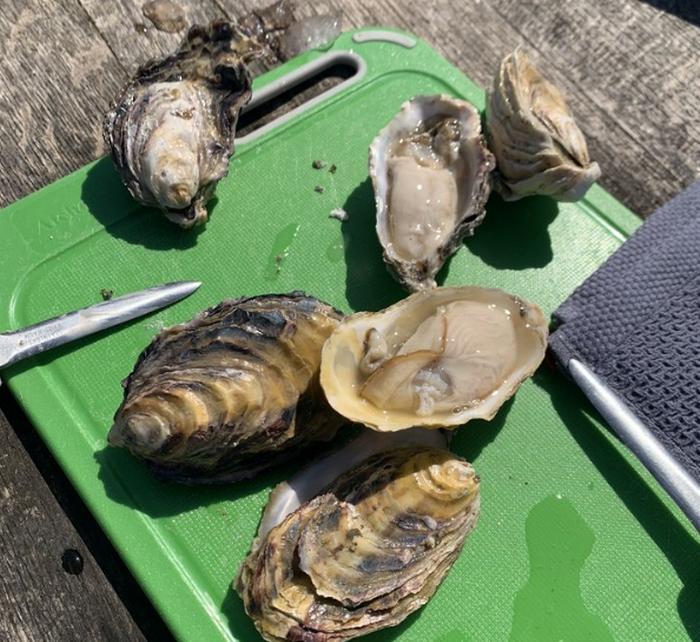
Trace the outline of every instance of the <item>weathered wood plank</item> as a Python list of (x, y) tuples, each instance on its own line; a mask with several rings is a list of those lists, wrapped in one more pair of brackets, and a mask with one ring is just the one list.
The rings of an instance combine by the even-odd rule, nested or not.
[(123, 70), (84, 12), (72, 0), (3, 0), (0, 12), (0, 153), (0, 205), (4, 205), (69, 173), (102, 153), (101, 118), (108, 100), (116, 91), (124, 75)]
[[(49, 490), (6, 420), (0, 411), (0, 547), (4, 551), (0, 558), (0, 640), (133, 640), (145, 639), (103, 574), (90, 552)], [(84, 561), (83, 571), (78, 575), (70, 575), (62, 569), (62, 554), (67, 547), (78, 550)]]
[[(101, 0), (79, 0), (81, 4), (118, 60), (126, 70), (132, 73), (138, 65), (151, 58), (162, 56), (174, 50), (183, 38), (186, 29), (179, 33), (168, 33), (157, 30), (142, 13), (142, 6), (147, 1), (115, 0), (108, 2)], [(212, 0), (202, 0), (195, 2), (180, 2), (188, 24), (205, 23), (223, 14)], [(146, 30), (137, 29), (137, 25), (145, 26)]]

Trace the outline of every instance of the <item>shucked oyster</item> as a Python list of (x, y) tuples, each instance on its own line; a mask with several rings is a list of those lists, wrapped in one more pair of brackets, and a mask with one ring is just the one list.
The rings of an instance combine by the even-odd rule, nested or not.
[[(469, 463), (442, 449), (422, 446), (387, 450), (363, 460), (293, 511), (278, 511), (275, 504), (285, 504), (285, 486), (273, 492), (260, 531), (235, 583), (246, 610), (265, 640), (270, 641), (341, 642), (399, 623), (430, 599), (460, 553), (466, 537), (475, 526), (480, 509), (479, 480)], [(278, 521), (265, 520), (276, 511)], [(313, 467), (305, 476), (313, 478)]]
[(374, 188), (377, 213), (376, 230), (384, 252), (384, 260), (399, 282), (412, 291), (435, 286), (435, 276), (447, 259), (458, 250), (464, 237), (472, 234), (485, 215), (484, 207), (490, 191), (489, 175), (494, 166), (494, 161), (482, 138), (479, 113), (469, 103), (446, 96), (417, 96), (403, 105), (398, 115), (380, 132), (371, 145), (369, 165)]
[(125, 383), (125, 396), (108, 437), (110, 445), (126, 447), (137, 457), (147, 460), (154, 473), (161, 478), (196, 483), (230, 481), (251, 476), (312, 441), (331, 439), (342, 420), (327, 407), (318, 383), (321, 347), (342, 316), (337, 310), (300, 292), (287, 295), (267, 295), (224, 302), (202, 313), (189, 322), (164, 330), (140, 356), (134, 370)]
[(245, 41), (232, 25), (223, 21), (213, 21), (208, 28), (193, 26), (177, 51), (161, 60), (152, 61), (140, 67), (135, 76), (121, 92), (104, 121), (104, 136), (123, 181), (134, 198), (143, 204), (161, 208), (168, 219), (186, 228), (207, 220), (206, 204), (212, 195), (217, 182), (227, 174), (238, 115), (251, 96), (249, 74), (244, 63)]
[(497, 159), (496, 188), (506, 200), (515, 200), (531, 194), (545, 194), (561, 201), (574, 201), (580, 199), (601, 174), (598, 164), (590, 160), (585, 139), (558, 88), (543, 78), (520, 48), (502, 60), (487, 106), (487, 124), (489, 145)]
[(474, 287), (438, 288), (417, 293), (379, 313), (359, 313), (346, 318), (325, 343), (322, 356), (321, 383), (330, 405), (345, 417), (380, 431), (401, 430), (411, 426), (454, 427), (475, 418), (490, 419), (525, 379), (533, 373), (544, 357), (548, 332), (545, 317), (538, 307), (499, 290)]

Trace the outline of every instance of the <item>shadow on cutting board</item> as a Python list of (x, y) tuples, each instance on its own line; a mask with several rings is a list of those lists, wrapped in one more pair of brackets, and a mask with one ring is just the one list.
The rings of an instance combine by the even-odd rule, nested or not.
[[(143, 207), (136, 203), (122, 183), (110, 158), (103, 158), (88, 170), (87, 175), (82, 187), (81, 198), (91, 213), (106, 229), (108, 233), (131, 244), (139, 245), (152, 250), (186, 249), (196, 245), (198, 235), (206, 229), (206, 225), (186, 230), (169, 221), (156, 209)], [(215, 197), (207, 205), (210, 215), (217, 202)]]
[(103, 484), (107, 495), (114, 501), (136, 509), (154, 518), (175, 516), (198, 508), (221, 504), (221, 510), (228, 511), (232, 503), (245, 496), (271, 488), (290, 475), (295, 468), (290, 465), (280, 466), (249, 480), (243, 480), (233, 484), (191, 485), (158, 481), (150, 472), (145, 464), (135, 459), (124, 449), (107, 446), (93, 454), (100, 467), (99, 478)]
[(154, 518), (174, 516), (197, 508), (221, 504), (217, 509), (227, 513), (235, 502), (246, 496), (271, 489), (297, 472), (304, 463), (322, 456), (334, 442), (320, 442), (307, 445), (302, 452), (290, 453), (283, 463), (279, 463), (249, 479), (211, 484), (186, 484), (158, 480), (148, 469), (147, 465), (133, 457), (125, 448), (106, 446), (93, 455), (100, 466), (99, 476), (110, 499), (143, 512)]
[(513, 405), (514, 397), (510, 397), (503, 405), (492, 420), (474, 420), (454, 431), (450, 446), (451, 450), (471, 463), (475, 463), (484, 448), (494, 440), (506, 423), (506, 419)]
[(468, 237), (464, 243), (469, 250), (487, 264), (497, 269), (518, 270), (543, 267), (551, 262), (553, 255), (548, 227), (556, 218), (559, 207), (556, 201), (548, 197), (538, 196), (526, 198), (516, 202), (505, 202), (498, 194), (492, 193), (486, 207), (487, 213), (482, 224), (476, 230), (474, 236)]
[(647, 483), (622, 456), (584, 413), (584, 408), (591, 413), (595, 412), (584, 396), (574, 385), (555, 380), (551, 374), (540, 371), (534, 378), (535, 382), (550, 395), (553, 405), (563, 422), (579, 445), (646, 532), (671, 563), (683, 585), (677, 600), (678, 613), (691, 640), (700, 642), (700, 545), (661, 501)]
[(404, 298), (406, 294), (401, 287), (388, 272), (382, 257), (382, 248), (377, 237), (375, 228), (376, 220), (374, 197), (371, 181), (367, 178), (354, 189), (343, 206), (347, 214), (347, 220), (342, 223), (342, 231), (347, 272), (346, 279), (346, 297), (353, 310), (378, 311)]

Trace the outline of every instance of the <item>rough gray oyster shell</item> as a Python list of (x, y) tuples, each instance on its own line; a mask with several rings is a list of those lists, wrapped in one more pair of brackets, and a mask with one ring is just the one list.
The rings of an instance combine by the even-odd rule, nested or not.
[(517, 49), (502, 61), (488, 100), (486, 119), (489, 147), (496, 157), (497, 167), (495, 187), (505, 200), (516, 200), (525, 196), (537, 194), (548, 195), (560, 201), (574, 201), (580, 199), (601, 174), (598, 164), (590, 160), (585, 139), (558, 88), (544, 78), (532, 64), (523, 49)]
[(465, 236), (471, 235), (484, 218), (486, 201), (490, 192), (490, 173), (495, 163), (483, 140), (479, 114), (471, 104), (445, 95), (416, 96), (404, 104), (398, 114), (377, 136), (370, 147), (369, 168), (375, 193), (377, 234), (384, 251), (385, 262), (396, 279), (411, 292), (436, 286), (435, 277), (447, 259), (459, 249)]
[(251, 97), (251, 81), (245, 62), (251, 43), (230, 23), (216, 19), (208, 27), (192, 26), (176, 52), (160, 60), (150, 61), (141, 67), (120, 93), (104, 120), (104, 137), (123, 181), (134, 198), (141, 203), (162, 209), (168, 219), (187, 229), (207, 220), (206, 202), (211, 198), (217, 182), (227, 174), (239, 112)]
[[(431, 598), (461, 551), (466, 537), (475, 527), (480, 507), (479, 480), (470, 464), (443, 449), (420, 446), (387, 450), (371, 456), (344, 473), (314, 497), (291, 512), (281, 510), (279, 521), (261, 530), (234, 583), (245, 608), (263, 638), (268, 641), (341, 642), (399, 623)], [(287, 489), (284, 484), (271, 495), (270, 505), (285, 505)], [(263, 522), (275, 507), (268, 506)], [(307, 477), (314, 473), (313, 465)]]
[(192, 483), (232, 481), (251, 476), (314, 441), (330, 439), (344, 421), (327, 406), (318, 382), (322, 345), (342, 317), (341, 313), (324, 303), (298, 292), (287, 295), (267, 295), (224, 302), (202, 313), (189, 322), (169, 328), (160, 333), (140, 356), (133, 371), (126, 380), (124, 400), (117, 411), (108, 438), (110, 445), (126, 447), (136, 457), (146, 460), (155, 474), (164, 479)]

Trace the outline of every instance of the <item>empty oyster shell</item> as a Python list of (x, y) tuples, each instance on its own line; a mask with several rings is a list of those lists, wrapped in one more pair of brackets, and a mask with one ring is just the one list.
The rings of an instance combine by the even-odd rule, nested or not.
[(164, 479), (195, 483), (230, 481), (251, 476), (312, 441), (330, 439), (343, 421), (326, 404), (318, 383), (321, 347), (342, 317), (341, 313), (324, 303), (300, 293), (286, 295), (267, 295), (224, 302), (200, 314), (188, 323), (166, 329), (145, 349), (125, 384), (125, 395), (107, 439), (112, 446), (125, 446), (136, 456), (147, 461), (155, 474)]
[(376, 230), (384, 252), (384, 260), (398, 281), (412, 292), (435, 286), (435, 276), (447, 259), (458, 250), (464, 237), (472, 234), (485, 215), (484, 207), (490, 191), (489, 175), (494, 166), (494, 161), (482, 138), (479, 113), (469, 103), (446, 96), (417, 96), (405, 103), (397, 115), (375, 138), (370, 148), (369, 167), (374, 188), (377, 214)]
[(454, 427), (476, 418), (490, 419), (526, 378), (534, 372), (544, 357), (548, 332), (545, 317), (537, 306), (499, 290), (475, 287), (437, 288), (417, 293), (378, 313), (359, 313), (346, 318), (334, 331), (322, 349), (321, 384), (331, 406), (345, 417), (379, 431), (402, 430), (411, 426)]
[(229, 23), (217, 19), (207, 27), (193, 26), (176, 52), (163, 59), (149, 62), (142, 66), (117, 97), (113, 108), (107, 113), (104, 124), (104, 137), (123, 180), (133, 197), (141, 203), (161, 208), (168, 219), (185, 228), (207, 221), (206, 203), (212, 196), (216, 183), (227, 174), (239, 111), (251, 97), (251, 81), (243, 59), (247, 40)]
[[(470, 464), (445, 450), (422, 446), (389, 450), (370, 457), (339, 477), (316, 497), (297, 508), (256, 539), (235, 583), (246, 610), (266, 641), (301, 640), (308, 642), (341, 642), (399, 623), (430, 599), (460, 553), (466, 537), (475, 526), (480, 510), (479, 480)], [(280, 495), (273, 493), (271, 503), (281, 501)]]
[(580, 199), (601, 174), (598, 164), (590, 160), (585, 139), (558, 88), (541, 76), (522, 49), (517, 49), (502, 61), (488, 101), (486, 118), (489, 145), (497, 159), (496, 188), (505, 200), (516, 200), (525, 196), (536, 194), (548, 195), (560, 201), (574, 201)]

